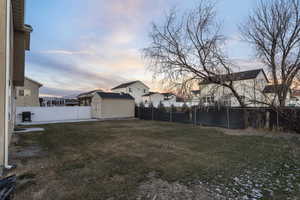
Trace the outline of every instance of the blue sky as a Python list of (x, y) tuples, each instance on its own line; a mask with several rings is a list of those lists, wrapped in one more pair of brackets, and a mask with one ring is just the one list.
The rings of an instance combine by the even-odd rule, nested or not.
[[(78, 0), (54, 0), (48, 1), (26, 0), (26, 23), (31, 24), (34, 30), (31, 39), (31, 51), (27, 52), (26, 61), (26, 76), (38, 81), (44, 85), (40, 91), (41, 95), (53, 95), (60, 96), (69, 95), (98, 88), (108, 90), (120, 83), (133, 80), (141, 80), (150, 86), (153, 91), (161, 89), (157, 81), (152, 79), (152, 74), (147, 69), (145, 61), (141, 57), (140, 50), (148, 45), (149, 40), (148, 35), (151, 22), (160, 22), (164, 17), (167, 11), (174, 6), (182, 10), (192, 8), (197, 4), (197, 0)], [(241, 68), (258, 68), (258, 63), (254, 61), (251, 47), (240, 40), (237, 25), (243, 22), (255, 4), (256, 0), (218, 0), (218, 16), (223, 25), (223, 34), (228, 37), (226, 48), (229, 54)]]

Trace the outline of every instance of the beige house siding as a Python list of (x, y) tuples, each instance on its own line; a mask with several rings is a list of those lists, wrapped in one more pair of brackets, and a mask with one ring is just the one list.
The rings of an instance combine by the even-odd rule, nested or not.
[[(13, 63), (14, 53), (14, 35), (13, 20), (12, 7), (10, 7), (11, 12), (10, 13), (10, 26), (9, 35), (10, 41), (8, 41), (9, 48), (9, 52), (6, 51), (7, 39), (7, 26), (6, 22), (7, 18), (6, 1), (4, 0), (0, 0), (0, 165), (2, 170), (5, 163), (5, 133), (7, 127), (8, 133), (8, 143), (11, 137), (14, 126), (15, 120), (15, 87), (13, 83), (13, 75), (14, 71), (13, 67), (14, 61)], [(6, 80), (6, 59), (7, 53), (10, 53), (9, 62), (8, 83)], [(8, 112), (8, 116), (6, 116), (6, 103), (7, 103)], [(8, 88), (8, 95), (7, 97), (6, 90)], [(6, 98), (8, 101), (6, 102)]]
[[(17, 89), (16, 94), (17, 92), (16, 101), (16, 106), (21, 107), (35, 107), (40, 106), (39, 99), (39, 89), (41, 85), (27, 78), (25, 78), (24, 85), (24, 87), (17, 87)], [(23, 90), (24, 94), (24, 96), (20, 96), (20, 92), (21, 94)]]
[(133, 99), (132, 100), (126, 99), (112, 99), (104, 98), (106, 99), (101, 98), (98, 94), (95, 94), (92, 100), (91, 107), (92, 105), (92, 117), (95, 118), (99, 119), (120, 118), (125, 118), (134, 117), (135, 105), (135, 103)]
[(3, 149), (4, 145), (5, 131), (4, 127), (6, 126), (5, 121), (5, 101), (6, 95), (5, 91), (6, 81), (6, 75), (5, 77), (6, 71), (5, 67), (6, 65), (6, 21), (5, 23), (6, 17), (6, 11), (5, 6), (6, 8), (5, 0), (0, 0), (0, 128), (0, 148), (1, 146), (0, 153), (0, 165), (3, 166), (4, 162), (4, 153)]
[[(15, 106), (16, 86), (23, 86), (24, 74), (24, 61), (23, 57), (25, 54), (25, 47), (24, 42), (26, 42), (27, 47), (29, 50), (29, 37), (32, 30), (30, 26), (25, 29), (24, 20), (24, 0), (11, 0), (13, 1), (0, 0), (0, 175), (4, 165), (8, 164), (6, 155), (7, 155), (8, 146), (14, 126), (15, 118)], [(25, 32), (27, 40), (20, 34), (14, 34), (17, 32)], [(11, 3), (8, 8), (7, 3)], [(7, 25), (8, 18), (10, 20)], [(5, 142), (7, 138), (8, 142)]]

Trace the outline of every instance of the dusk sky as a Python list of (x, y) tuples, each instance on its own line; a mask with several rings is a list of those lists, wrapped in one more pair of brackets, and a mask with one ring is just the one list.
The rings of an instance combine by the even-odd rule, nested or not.
[[(192, 8), (197, 4), (197, 0), (69, 0), (54, 0), (48, 1), (26, 0), (26, 23), (31, 24), (34, 30), (31, 37), (31, 51), (27, 52), (26, 63), (26, 76), (38, 81), (44, 85), (40, 91), (40, 95), (47, 95), (64, 96), (100, 88), (107, 90), (123, 82), (136, 80), (140, 80), (150, 86), (153, 91), (161, 89), (157, 81), (152, 81), (152, 73), (147, 70), (146, 62), (142, 59), (141, 50), (146, 47), (149, 42), (148, 34), (151, 29), (151, 22), (159, 22), (163, 20), (167, 11), (175, 6), (181, 10)], [(226, 48), (229, 54), (242, 69), (252, 69), (261, 67), (255, 60), (250, 46), (242, 42), (239, 37), (238, 24), (242, 23), (257, 2), (253, 0), (218, 0), (218, 17), (222, 22), (224, 35), (228, 37)]]

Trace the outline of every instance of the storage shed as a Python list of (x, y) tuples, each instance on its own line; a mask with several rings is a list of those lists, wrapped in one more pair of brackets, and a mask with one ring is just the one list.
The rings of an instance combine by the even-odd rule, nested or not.
[(92, 118), (103, 119), (123, 118), (127, 118), (134, 117), (135, 107), (135, 103), (134, 98), (130, 95), (129, 94), (117, 93), (99, 92), (95, 92), (92, 98), (91, 106), (92, 112)]

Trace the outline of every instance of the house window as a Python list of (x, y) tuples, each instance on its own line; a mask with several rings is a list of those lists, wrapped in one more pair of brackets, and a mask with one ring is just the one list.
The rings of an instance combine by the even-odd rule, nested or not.
[(24, 92), (24, 96), (31, 96), (31, 90), (25, 89)]
[(240, 96), (241, 101), (245, 103), (245, 96)]
[(146, 93), (146, 89), (144, 89), (143, 92)]
[(208, 97), (203, 97), (202, 99), (203, 103), (212, 104), (216, 101), (214, 101), (214, 96), (206, 96)]
[(132, 91), (132, 89), (130, 87), (129, 90), (130, 94)]
[(19, 90), (19, 96), (24, 96), (24, 90)]

